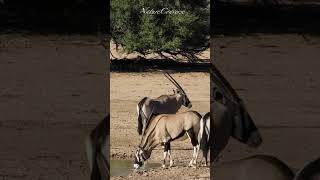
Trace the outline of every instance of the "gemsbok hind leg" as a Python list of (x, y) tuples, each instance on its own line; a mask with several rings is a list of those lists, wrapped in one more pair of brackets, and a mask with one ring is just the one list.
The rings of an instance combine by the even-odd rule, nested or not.
[(203, 151), (203, 156), (205, 159), (205, 164), (204, 165), (205, 167), (208, 166), (208, 151), (210, 150), (207, 149)]
[(171, 168), (173, 164), (173, 160), (171, 154), (171, 147), (170, 142), (165, 142), (164, 145), (164, 151), (163, 162), (162, 167), (164, 168), (166, 167), (165, 164), (166, 157), (169, 156), (170, 164), (169, 168), (170, 166)]
[(189, 129), (188, 131), (187, 129), (187, 134), (191, 141), (193, 148), (193, 153), (192, 158), (188, 166), (191, 167), (196, 167), (197, 160), (199, 152), (199, 145), (196, 134), (194, 133), (193, 129)]
[(170, 142), (166, 143), (168, 144), (168, 149), (167, 153), (168, 151), (169, 160), (170, 162), (169, 167), (172, 167), (173, 165), (173, 161), (171, 153), (171, 147)]

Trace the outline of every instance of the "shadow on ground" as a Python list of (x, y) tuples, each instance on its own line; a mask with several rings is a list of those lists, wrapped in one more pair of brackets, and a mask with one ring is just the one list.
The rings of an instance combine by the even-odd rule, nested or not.
[(153, 60), (147, 59), (137, 59), (135, 60), (129, 59), (127, 60), (111, 60), (110, 68), (111, 72), (143, 72), (158, 71), (162, 71), (164, 70), (168, 71), (181, 72), (208, 72), (208, 70), (211, 66), (209, 61), (205, 62), (198, 62), (194, 63), (186, 62), (181, 62), (168, 59), (156, 59), (158, 60), (151, 59)]

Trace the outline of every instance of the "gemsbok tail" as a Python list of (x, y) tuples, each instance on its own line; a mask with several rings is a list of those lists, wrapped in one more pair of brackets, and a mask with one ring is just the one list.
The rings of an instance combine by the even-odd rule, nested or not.
[(200, 144), (200, 149), (205, 152), (208, 152), (209, 148), (209, 143), (210, 127), (210, 112), (208, 112), (201, 118), (200, 123), (200, 130), (198, 136), (198, 140)]
[(142, 107), (145, 102), (147, 98), (148, 97), (144, 97), (138, 104), (137, 106), (138, 122), (138, 127), (137, 132), (138, 130), (139, 135), (142, 135), (143, 125), (142, 118), (143, 114)]

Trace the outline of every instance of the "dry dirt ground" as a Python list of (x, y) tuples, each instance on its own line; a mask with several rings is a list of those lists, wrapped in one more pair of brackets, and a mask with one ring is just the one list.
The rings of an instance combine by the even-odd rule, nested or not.
[(222, 155), (221, 161), (228, 161), (241, 158), (255, 154), (265, 154), (274, 155), (285, 162), (294, 169), (299, 169), (308, 162), (320, 156), (320, 146), (319, 142), (320, 136), (320, 73), (319, 69), (320, 65), (320, 37), (308, 35), (304, 38), (300, 35), (293, 34), (273, 35), (267, 35), (257, 34), (257, 35), (237, 37), (230, 37), (216, 36), (212, 44), (214, 62), (244, 100), (251, 114), (262, 134), (264, 139), (264, 143), (259, 149), (255, 150), (250, 149), (234, 140), (231, 141)]
[(42, 35), (20, 34), (0, 34), (0, 143), (0, 179), (7, 180), (89, 180), (89, 173), (84, 148), (84, 137), (105, 116), (107, 98), (105, 49), (98, 45), (99, 39), (93, 36), (68, 35)]
[[(111, 79), (110, 83), (111, 89), (111, 103), (110, 101), (111, 119), (110, 143), (111, 145), (111, 159), (123, 159), (133, 161), (134, 157), (134, 153), (139, 144), (139, 137), (137, 131), (137, 120), (136, 105), (144, 96), (153, 97), (157, 97), (163, 94), (172, 94), (172, 90), (173, 86), (170, 81), (165, 78), (162, 72), (150, 72), (146, 73), (111, 73)], [(192, 156), (192, 145), (188, 139), (184, 141), (174, 141), (172, 144), (172, 152), (175, 163), (175, 167), (168, 169), (156, 168), (141, 174), (133, 172), (126, 177), (113, 177), (110, 179), (124, 179), (129, 177), (132, 179), (180, 179), (209, 178), (209, 168), (203, 167), (196, 169), (186, 167)], [(210, 110), (209, 100), (210, 96), (209, 84), (209, 73), (203, 72), (191, 72), (189, 73), (172, 73), (172, 76), (176, 79), (186, 92), (193, 105), (192, 109), (197, 111), (203, 115)], [(163, 156), (163, 148), (160, 146), (153, 150), (150, 160), (148, 161), (153, 162), (160, 163)], [(180, 111), (184, 111), (188, 108), (183, 107)]]

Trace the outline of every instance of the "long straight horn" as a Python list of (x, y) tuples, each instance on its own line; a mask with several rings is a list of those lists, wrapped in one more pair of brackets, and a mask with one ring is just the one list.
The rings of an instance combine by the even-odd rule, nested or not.
[(165, 72), (164, 75), (170, 82), (176, 86), (177, 86), (173, 80), (172, 82), (172, 80), (167, 74), (169, 73)]
[(164, 73), (165, 77), (175, 86), (180, 89), (180, 87), (178, 86), (174, 80), (172, 80), (172, 77), (167, 74), (169, 73)]
[(166, 72), (165, 74), (168, 79), (172, 79), (170, 81), (178, 88), (184, 93), (185, 93), (185, 92), (182, 87), (181, 87), (177, 81), (175, 81), (175, 80), (170, 74)]

